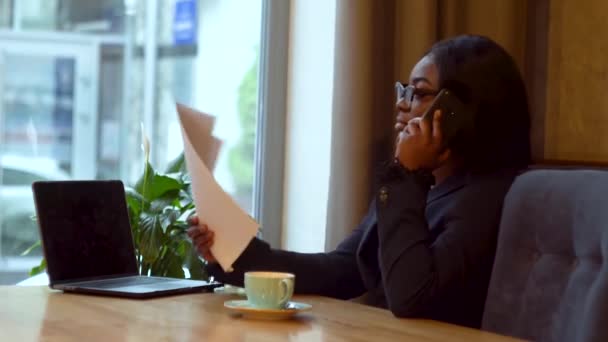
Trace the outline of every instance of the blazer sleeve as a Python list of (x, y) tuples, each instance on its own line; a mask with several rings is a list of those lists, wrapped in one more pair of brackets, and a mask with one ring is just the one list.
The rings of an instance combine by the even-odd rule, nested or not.
[(370, 225), (374, 224), (375, 216), (372, 211), (376, 209), (371, 205), (366, 216), (356, 229), (330, 253), (299, 253), (270, 248), (268, 243), (256, 238), (252, 240), (233, 266), (233, 272), (226, 273), (216, 264), (208, 265), (208, 270), (218, 281), (243, 287), (244, 272), (257, 270), (287, 272), (294, 273), (296, 278), (295, 287), (295, 292), (301, 294), (313, 294), (343, 299), (350, 299), (362, 295), (366, 290), (357, 264), (356, 253), (364, 232)]
[(451, 290), (464, 287), (466, 281), (479, 271), (480, 266), (485, 264), (482, 260), (493, 260), (497, 228), (504, 197), (510, 182), (473, 186), (467, 190), (465, 195), (460, 197), (444, 218), (444, 231), (433, 241), (425, 216), (426, 200), (430, 186), (414, 173), (408, 173), (404, 176), (386, 183), (384, 187), (386, 201), (378, 201), (378, 230), (381, 274), (388, 306), (396, 317), (427, 317), (434, 306)]

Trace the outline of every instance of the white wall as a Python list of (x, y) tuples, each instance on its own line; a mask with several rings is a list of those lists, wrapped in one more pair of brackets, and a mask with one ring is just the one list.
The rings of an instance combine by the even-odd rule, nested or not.
[(286, 148), (282, 245), (285, 249), (303, 252), (319, 252), (324, 250), (325, 243), (326, 213), (329, 181), (331, 120), (333, 86), (335, 14), (336, 0), (291, 0), (290, 40), (288, 84)]

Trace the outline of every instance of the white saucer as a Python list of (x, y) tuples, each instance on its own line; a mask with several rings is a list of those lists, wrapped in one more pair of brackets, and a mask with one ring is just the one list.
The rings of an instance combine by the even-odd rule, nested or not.
[(274, 320), (287, 319), (301, 312), (308, 311), (313, 307), (309, 304), (296, 302), (291, 301), (287, 303), (286, 307), (282, 309), (266, 309), (254, 307), (246, 300), (231, 300), (224, 303), (224, 307), (234, 312), (250, 318), (259, 319)]
[(233, 294), (242, 296), (246, 296), (246, 293), (244, 288), (232, 286), (230, 285), (223, 285), (225, 286), (215, 288), (213, 293), (226, 294)]

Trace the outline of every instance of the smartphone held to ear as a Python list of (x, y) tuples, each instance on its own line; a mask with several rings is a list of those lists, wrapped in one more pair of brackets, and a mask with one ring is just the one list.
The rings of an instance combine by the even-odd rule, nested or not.
[(472, 126), (472, 114), (470, 108), (462, 101), (450, 90), (443, 88), (438, 94), (429, 108), (422, 117), (422, 119), (427, 121), (432, 126), (434, 114), (437, 110), (440, 110), (442, 115), (440, 124), (444, 146), (449, 147), (454, 138), (462, 131), (468, 129)]

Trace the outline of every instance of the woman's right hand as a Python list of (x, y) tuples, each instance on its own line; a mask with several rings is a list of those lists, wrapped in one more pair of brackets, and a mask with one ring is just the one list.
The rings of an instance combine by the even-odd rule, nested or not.
[(200, 256), (204, 258), (208, 263), (215, 263), (217, 262), (210, 249), (213, 244), (214, 240), (214, 232), (208, 228), (208, 226), (204, 224), (201, 224), (199, 219), (197, 215), (193, 215), (188, 219), (188, 223), (190, 227), (187, 231), (188, 236), (192, 239), (193, 244)]

